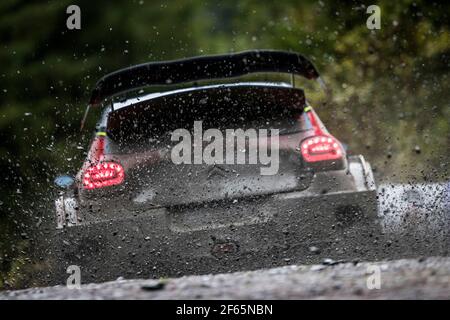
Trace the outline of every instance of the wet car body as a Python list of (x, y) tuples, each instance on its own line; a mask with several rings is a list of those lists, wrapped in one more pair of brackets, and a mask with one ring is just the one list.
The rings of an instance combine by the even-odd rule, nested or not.
[[(87, 269), (92, 281), (102, 281), (121, 276), (151, 275), (156, 277), (253, 269), (297, 262), (317, 262), (325, 257), (340, 258), (358, 257), (368, 253), (363, 243), (378, 238), (376, 189), (370, 164), (361, 156), (347, 156), (340, 142), (329, 133), (312, 107), (307, 103), (303, 90), (283, 83), (247, 82), (192, 87), (139, 96), (106, 104), (87, 158), (78, 174), (75, 185), (60, 194), (56, 201), (57, 223), (57, 242), (61, 245), (57, 256), (68, 264), (80, 265)], [(193, 120), (204, 120), (205, 128), (237, 128), (254, 123), (262, 127), (278, 126), (281, 130), (278, 136), (279, 170), (275, 175), (261, 175), (257, 164), (174, 164), (170, 157), (172, 145), (165, 135), (167, 131), (187, 125)], [(103, 164), (111, 164), (119, 183), (106, 186), (95, 187), (86, 171), (100, 169)], [(317, 162), (304, 154), (310, 144), (328, 142), (336, 147), (332, 159), (319, 157)], [(246, 148), (253, 144), (269, 144), (271, 137), (250, 139), (246, 140)], [(158, 125), (164, 128), (164, 133), (154, 140), (151, 129)], [(224, 159), (230, 153), (233, 158), (240, 150), (225, 151)]]

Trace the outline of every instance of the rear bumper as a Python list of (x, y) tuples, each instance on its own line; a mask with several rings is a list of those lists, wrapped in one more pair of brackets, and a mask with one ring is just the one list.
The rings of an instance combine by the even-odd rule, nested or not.
[[(56, 242), (59, 243), (54, 259), (61, 259), (57, 266), (79, 265), (87, 277), (93, 277), (88, 281), (105, 281), (121, 276), (127, 277), (146, 276), (176, 276), (188, 274), (215, 273), (274, 266), (290, 263), (314, 263), (326, 257), (335, 259), (367, 257), (368, 253), (365, 243), (371, 245), (378, 234), (376, 191), (370, 175), (364, 174), (364, 168), (360, 165), (351, 168), (351, 174), (341, 172), (318, 174), (312, 187), (300, 192), (281, 193), (245, 202), (230, 203), (226, 206), (197, 207), (148, 210), (139, 214), (78, 225), (58, 230)], [(64, 268), (60, 271), (65, 276)]]

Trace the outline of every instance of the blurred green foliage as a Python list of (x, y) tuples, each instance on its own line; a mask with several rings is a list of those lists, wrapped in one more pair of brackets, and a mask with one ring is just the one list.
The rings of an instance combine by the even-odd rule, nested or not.
[[(448, 167), (450, 139), (449, 74), (450, 34), (449, 25), (450, 3), (414, 0), (375, 1), (381, 8), (381, 30), (368, 30), (366, 26), (368, 1), (356, 2), (298, 0), (276, 1), (237, 0), (225, 1), (161, 1), (137, 0), (124, 2), (100, 1), (48, 1), (2, 0), (0, 5), (0, 168), (2, 173), (0, 187), (0, 272), (8, 273), (10, 285), (17, 285), (18, 281), (10, 272), (22, 265), (11, 257), (24, 256), (23, 243), (29, 241), (22, 229), (29, 225), (39, 225), (43, 202), (53, 202), (46, 191), (58, 173), (75, 172), (80, 166), (96, 118), (94, 113), (90, 115), (86, 135), (79, 132), (80, 122), (89, 93), (98, 78), (116, 69), (143, 62), (214, 53), (222, 53), (257, 48), (283, 49), (301, 52), (312, 59), (322, 73), (333, 94), (331, 98), (324, 98), (316, 88), (307, 93), (331, 132), (348, 144), (353, 153), (363, 153), (372, 163), (380, 179), (398, 180), (410, 178), (424, 180), (448, 179)], [(75, 3), (81, 7), (81, 30), (66, 30), (66, 7)]]

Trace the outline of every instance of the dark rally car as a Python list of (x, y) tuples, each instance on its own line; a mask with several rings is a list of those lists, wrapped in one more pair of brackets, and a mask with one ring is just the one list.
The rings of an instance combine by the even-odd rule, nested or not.
[[(250, 269), (300, 262), (312, 262), (327, 258), (358, 257), (367, 253), (364, 244), (375, 240), (378, 236), (376, 189), (370, 165), (362, 156), (348, 156), (340, 141), (328, 131), (307, 101), (303, 90), (290, 83), (260, 81), (230, 82), (200, 85), (194, 81), (231, 78), (253, 73), (286, 73), (320, 81), (318, 72), (309, 60), (296, 53), (262, 50), (145, 64), (121, 70), (106, 76), (99, 81), (92, 95), (90, 106), (103, 108), (87, 158), (75, 178), (59, 177), (56, 183), (62, 188), (56, 200), (57, 233), (55, 259), (63, 259), (62, 266), (77, 264), (95, 281), (112, 279), (118, 276), (171, 276)], [(271, 154), (278, 154), (278, 169), (275, 174), (261, 175), (261, 164), (238, 164), (225, 161), (236, 157), (239, 152), (248, 152), (238, 148), (226, 149), (223, 154), (224, 161), (213, 163), (174, 163), (171, 157), (174, 144), (171, 133), (180, 127), (194, 133), (194, 121), (202, 121), (203, 131), (214, 128), (225, 134), (227, 129), (278, 129), (277, 137), (248, 136), (244, 148), (277, 139), (278, 145), (269, 147)], [(164, 87), (158, 92), (136, 91), (151, 86)], [(189, 87), (173, 87), (182, 83), (192, 83)], [(209, 143), (201, 140), (202, 148)]]

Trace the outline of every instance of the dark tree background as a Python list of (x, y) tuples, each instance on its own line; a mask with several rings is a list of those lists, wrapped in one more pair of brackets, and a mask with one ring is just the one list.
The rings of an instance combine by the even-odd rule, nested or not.
[[(75, 173), (85, 155), (96, 116), (91, 113), (86, 131), (80, 134), (79, 127), (89, 93), (98, 78), (116, 69), (143, 62), (205, 54), (230, 52), (254, 48), (267, 48), (299, 51), (310, 57), (322, 72), (333, 93), (331, 98), (324, 98), (316, 88), (311, 88), (310, 98), (332, 133), (347, 143), (352, 151), (363, 153), (374, 165), (379, 181), (425, 181), (448, 179), (448, 161), (450, 156), (449, 57), (450, 52), (449, 3), (416, 0), (382, 1), (300, 1), (296, 0), (166, 1), (137, 0), (124, 2), (112, 1), (48, 1), (2, 0), (0, 4), (0, 170), (0, 288), (30, 285), (30, 272), (44, 267), (42, 262), (33, 261), (28, 257), (33, 240), (28, 227), (39, 227), (46, 210), (53, 200), (48, 190), (57, 173)], [(381, 8), (381, 30), (369, 31), (366, 26), (366, 6), (377, 3)], [(81, 7), (81, 30), (66, 30), (66, 7), (75, 3)]]

